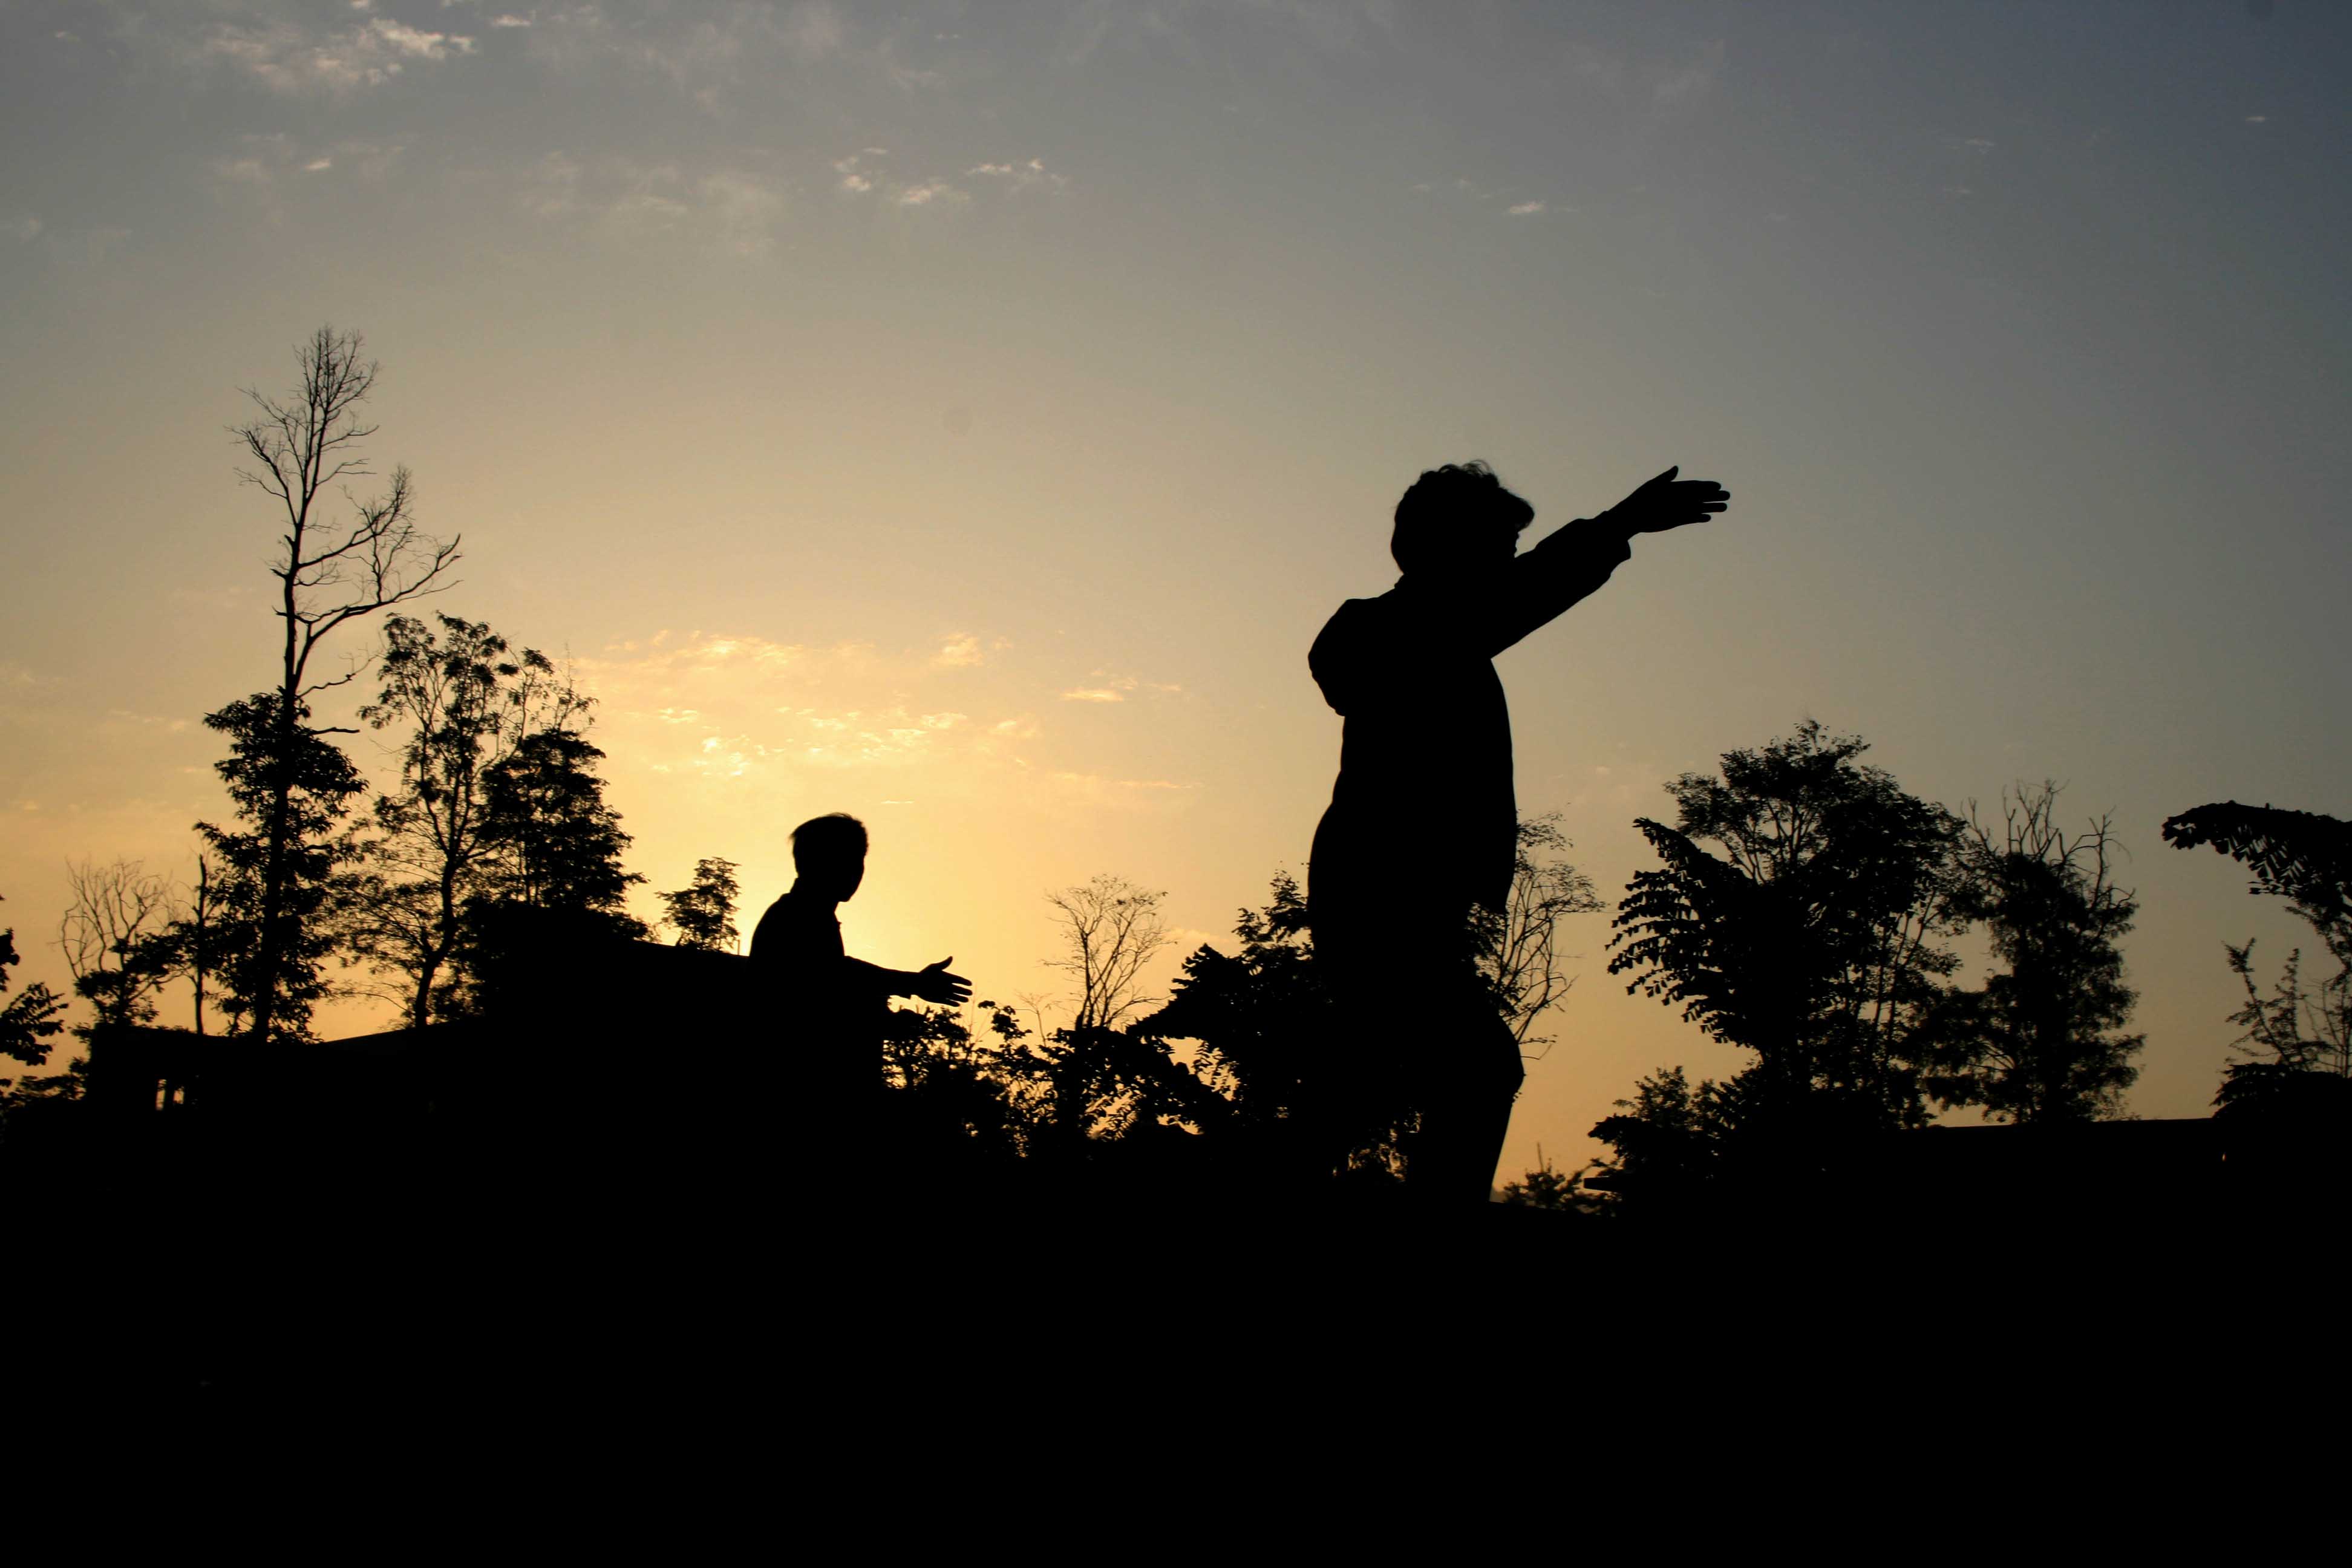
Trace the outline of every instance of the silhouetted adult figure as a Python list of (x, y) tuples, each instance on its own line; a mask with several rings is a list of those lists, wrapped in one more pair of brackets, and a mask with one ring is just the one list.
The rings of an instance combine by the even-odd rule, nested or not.
[(901, 994), (951, 1007), (970, 1000), (971, 983), (948, 970), (951, 956), (913, 973), (890, 969), (845, 955), (836, 910), (862, 884), (869, 839), (864, 825), (854, 816), (837, 812), (804, 822), (790, 836), (797, 877), (792, 888), (766, 910), (754, 931), (750, 953), (756, 985), (765, 1004), (781, 1009), (797, 1057), (792, 1079), (807, 1089), (806, 1119), (865, 1116), (880, 1082), (879, 1037), (887, 998)]
[(1349, 1058), (1335, 1065), (1331, 1136), (1356, 1139), (1398, 1110), (1418, 1110), (1422, 1129), (1407, 1152), (1407, 1185), (1441, 1201), (1485, 1199), (1523, 1074), (1517, 1044), (1476, 969), (1475, 909), (1504, 910), (1516, 862), (1517, 816), (1508, 708), (1491, 659), (1600, 587), (1631, 553), (1631, 538), (1700, 521), (1726, 510), (1728, 493), (1712, 481), (1677, 479), (1672, 468), (1600, 516), (1570, 521), (1521, 555), (1517, 542), (1535, 513), (1482, 463), (1425, 471), (1397, 503), (1391, 550), (1403, 575), (1386, 595), (1345, 602), (1320, 632), (1308, 660), (1327, 700), (1344, 719), (1340, 774), (1314, 840), (1309, 869), (1309, 915), (1318, 961), (1349, 1028)]

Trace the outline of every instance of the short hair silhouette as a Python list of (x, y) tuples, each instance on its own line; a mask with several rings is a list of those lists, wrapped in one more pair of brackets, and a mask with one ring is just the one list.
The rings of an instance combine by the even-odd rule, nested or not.
[(868, 850), (868, 831), (860, 820), (846, 813), (832, 813), (808, 820), (794, 829), (790, 837), (796, 869), (805, 869), (812, 862), (836, 864), (854, 858), (862, 858)]
[(1409, 572), (1433, 563), (1456, 552), (1447, 547), (1453, 539), (1469, 531), (1507, 530), (1514, 536), (1526, 529), (1535, 515), (1531, 505), (1504, 487), (1488, 464), (1475, 460), (1462, 465), (1445, 465), (1424, 472), (1402, 495), (1395, 510), (1391, 552), (1400, 568)]

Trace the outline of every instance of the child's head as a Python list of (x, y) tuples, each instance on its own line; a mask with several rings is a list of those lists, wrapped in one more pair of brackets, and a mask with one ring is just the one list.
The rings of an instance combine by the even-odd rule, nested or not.
[(853, 895), (862, 880), (869, 838), (863, 822), (845, 813), (835, 813), (813, 818), (793, 830), (790, 839), (798, 879), (840, 901)]
[(1482, 572), (1508, 562), (1516, 552), (1517, 536), (1534, 518), (1533, 509), (1523, 500), (1507, 489), (1486, 464), (1475, 461), (1462, 465), (1448, 465), (1423, 473), (1402, 497), (1395, 510), (1391, 551), (1399, 566), (1409, 574), (1448, 575)]

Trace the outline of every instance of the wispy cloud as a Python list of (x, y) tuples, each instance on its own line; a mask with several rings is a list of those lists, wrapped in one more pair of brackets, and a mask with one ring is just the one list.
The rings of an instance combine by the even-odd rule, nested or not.
[[(1546, 198), (1522, 197), (1516, 200), (1505, 190), (1491, 187), (1466, 176), (1457, 176), (1451, 182), (1449, 189), (1455, 196), (1481, 205), (1501, 202), (1508, 204), (1504, 208), (1506, 215), (1515, 218), (1531, 217), (1555, 210), (1553, 204)], [(1432, 195), (1439, 188), (1432, 182), (1417, 182), (1409, 188), (1416, 195)], [(1570, 206), (1561, 206), (1556, 210), (1573, 213), (1575, 209)]]
[(199, 68), (227, 68), (273, 91), (289, 95), (346, 93), (390, 83), (410, 66), (444, 62), (476, 53), (476, 40), (469, 35), (416, 26), (388, 16), (363, 14), (352, 23), (322, 23), (307, 16), (280, 16), (210, 23), (190, 36), (156, 33), (179, 59)]
[(1671, 110), (1689, 106), (1710, 93), (1726, 66), (1726, 44), (1720, 39), (1702, 44), (1695, 59), (1669, 68), (1655, 79), (1652, 88), (1652, 100), (1659, 108)]
[(1045, 795), (1056, 805), (1083, 806), (1118, 811), (1168, 810), (1187, 805), (1199, 785), (1187, 782), (1160, 778), (1126, 778), (1079, 770), (1058, 770), (1045, 774)]
[(702, 208), (722, 247), (734, 255), (749, 257), (765, 254), (773, 244), (772, 229), (785, 205), (780, 190), (760, 175), (739, 170), (723, 170), (704, 175), (697, 185)]
[(959, 634), (947, 639), (930, 661), (936, 666), (946, 668), (974, 668), (984, 662), (987, 654), (978, 637), (967, 634)]
[[(549, 69), (568, 73), (609, 60), (664, 79), (713, 114), (727, 110), (738, 89), (764, 86), (773, 69), (788, 64), (813, 65), (827, 61), (849, 49), (850, 29), (841, 8), (826, 0), (807, 0), (789, 7), (747, 4), (655, 9), (618, 17), (599, 3), (538, 6), (521, 24), (530, 26), (530, 55)], [(498, 20), (493, 26), (516, 26), (514, 21)]]
[(441, 60), (457, 54), (472, 54), (477, 47), (472, 37), (419, 28), (380, 16), (370, 20), (368, 28), (392, 49), (410, 58)]
[(1068, 689), (1060, 694), (1062, 700), (1103, 703), (1122, 702), (1131, 694), (1140, 691), (1164, 695), (1179, 694), (1184, 689), (1179, 682), (1148, 682), (1131, 675), (1108, 676), (1105, 671), (1098, 670), (1093, 673), (1102, 681), (1099, 685)]
[(1048, 170), (1042, 159), (1032, 158), (1019, 163), (983, 163), (966, 170), (967, 175), (998, 183), (1015, 192), (1042, 188), (1055, 191), (1066, 190), (1069, 183), (1066, 175)]
[[(901, 179), (888, 173), (882, 161), (888, 156), (886, 149), (870, 147), (831, 161), (838, 191), (853, 195), (873, 195), (881, 202), (902, 207), (960, 205), (971, 201), (973, 193), (947, 176), (932, 175), (919, 179)], [(1058, 193), (1068, 188), (1068, 176), (1049, 169), (1040, 157), (1019, 161), (984, 163), (967, 168), (963, 177), (988, 188), (1015, 194), (1037, 190)]]
[(970, 201), (969, 195), (944, 178), (935, 176), (909, 182), (888, 175), (878, 161), (887, 157), (887, 149), (870, 147), (832, 161), (839, 191), (852, 195), (876, 195), (884, 203), (902, 207), (959, 205)]
[(588, 164), (560, 152), (544, 155), (520, 173), (515, 200), (523, 212), (547, 224), (578, 224), (613, 242), (639, 242), (666, 236), (680, 237), (716, 255), (754, 258), (769, 253), (787, 203), (780, 182), (757, 171), (725, 166), (698, 173), (670, 163), (646, 163), (623, 158), (603, 158)]
[(952, 205), (968, 202), (969, 195), (944, 179), (932, 178), (898, 188), (889, 193), (889, 200), (899, 206), (923, 206), (934, 204)]
[(583, 684), (599, 698), (615, 732), (613, 754), (635, 756), (651, 772), (718, 780), (749, 779), (777, 771), (915, 767), (935, 760), (961, 768), (1009, 759), (1039, 731), (1030, 717), (977, 716), (939, 699), (948, 689), (935, 658), (883, 657), (863, 643), (817, 647), (751, 637), (662, 633), (614, 646), (578, 663)]

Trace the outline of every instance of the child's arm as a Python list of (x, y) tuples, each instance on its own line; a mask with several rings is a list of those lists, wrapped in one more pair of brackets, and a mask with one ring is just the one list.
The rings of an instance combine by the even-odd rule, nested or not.
[(855, 984), (880, 997), (908, 996), (941, 1005), (959, 1006), (969, 1001), (972, 989), (970, 981), (947, 970), (952, 955), (918, 972), (898, 971), (855, 959), (844, 960)]

